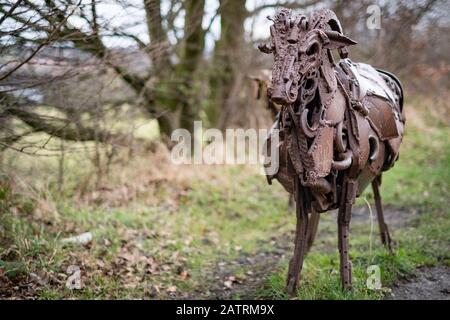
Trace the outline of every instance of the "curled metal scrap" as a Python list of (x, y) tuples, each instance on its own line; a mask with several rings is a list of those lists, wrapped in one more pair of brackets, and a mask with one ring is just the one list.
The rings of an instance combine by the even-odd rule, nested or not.
[[(389, 72), (378, 70), (366, 64), (352, 62), (348, 57), (347, 46), (356, 45), (355, 41), (344, 35), (341, 25), (333, 11), (323, 9), (315, 11), (308, 17), (302, 14), (294, 15), (290, 9), (282, 9), (272, 18), (273, 24), (270, 28), (271, 42), (260, 46), (262, 52), (274, 55), (271, 84), (267, 91), (270, 102), (282, 106), (273, 127), (279, 129), (279, 145), (280, 165), (277, 173), (268, 177), (269, 183), (276, 178), (296, 200), (297, 224), (294, 255), (290, 263), (287, 282), (287, 291), (292, 294), (297, 286), (304, 257), (313, 241), (317, 228), (319, 213), (338, 208), (338, 233), (342, 286), (347, 289), (351, 288), (351, 265), (348, 255), (348, 238), (352, 203), (370, 183), (374, 192), (382, 242), (391, 250), (391, 238), (384, 220), (379, 192), (382, 172), (392, 167), (397, 159), (404, 129), (405, 119), (403, 112), (403, 90), (397, 78)], [(332, 50), (337, 50), (341, 60), (336, 62), (333, 57)], [(267, 155), (270, 151), (270, 139), (267, 143)]]

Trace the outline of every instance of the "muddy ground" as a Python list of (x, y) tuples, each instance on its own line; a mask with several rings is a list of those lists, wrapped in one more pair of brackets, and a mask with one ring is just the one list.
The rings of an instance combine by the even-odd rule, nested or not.
[(386, 299), (407, 300), (450, 300), (450, 267), (446, 266), (437, 266), (435, 267), (419, 268), (415, 278), (400, 282), (392, 288), (392, 294)]

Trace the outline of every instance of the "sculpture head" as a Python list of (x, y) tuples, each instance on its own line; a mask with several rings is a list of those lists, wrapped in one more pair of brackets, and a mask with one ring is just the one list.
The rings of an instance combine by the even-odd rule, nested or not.
[[(310, 189), (315, 200), (317, 210), (322, 211), (327, 210), (332, 203), (327, 200), (325, 195), (330, 193), (332, 189), (329, 177), (333, 166), (340, 169), (347, 168), (351, 164), (350, 153), (344, 154), (346, 147), (336, 136), (341, 134), (344, 108), (338, 103), (332, 103), (325, 108), (325, 104), (340, 99), (334, 99), (337, 94), (337, 81), (335, 77), (333, 57), (331, 51), (335, 48), (342, 57), (346, 57), (346, 47), (356, 42), (343, 35), (342, 29), (336, 16), (331, 10), (320, 10), (313, 12), (309, 18), (301, 14), (293, 16), (291, 10), (282, 9), (271, 20), (273, 24), (270, 29), (271, 37), (271, 43), (259, 47), (262, 52), (274, 55), (271, 84), (268, 90), (268, 96), (271, 101), (287, 107), (281, 107), (281, 125), (284, 135), (288, 137), (293, 133), (292, 127), (297, 127), (301, 134), (297, 134), (295, 139), (284, 139), (280, 147), (288, 151), (294, 169), (301, 179), (302, 185)], [(334, 162), (335, 148), (345, 156), (345, 162), (339, 163)], [(292, 125), (295, 121), (300, 127)], [(340, 146), (334, 146), (336, 140)], [(282, 175), (276, 178), (283, 179)], [(344, 102), (344, 96), (340, 101)], [(342, 124), (337, 128), (338, 123)]]
[(288, 9), (282, 9), (273, 18), (269, 18), (274, 24), (270, 27), (271, 43), (258, 46), (260, 50), (265, 53), (274, 55), (274, 62), (272, 70), (272, 82), (268, 93), (271, 100), (278, 104), (292, 104), (298, 99), (299, 90), (302, 91), (302, 99), (312, 99), (314, 92), (314, 80), (318, 75), (318, 70), (328, 49), (341, 49), (356, 42), (343, 35), (339, 22), (333, 13), (328, 10), (320, 10), (309, 18), (303, 15), (292, 16), (292, 11)]

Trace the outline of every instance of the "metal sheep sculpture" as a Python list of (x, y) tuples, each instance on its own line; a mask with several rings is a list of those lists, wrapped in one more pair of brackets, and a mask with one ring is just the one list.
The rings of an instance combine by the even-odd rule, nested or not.
[[(274, 178), (295, 198), (297, 220), (294, 253), (289, 265), (286, 290), (290, 295), (296, 291), (304, 258), (314, 240), (321, 212), (338, 208), (338, 247), (340, 255), (340, 273), (343, 289), (352, 289), (352, 267), (349, 257), (349, 228), (351, 217), (352, 204), (368, 185), (372, 184), (382, 242), (390, 251), (392, 241), (384, 218), (379, 190), (382, 172), (392, 167), (399, 156), (399, 149), (404, 131), (403, 94), (402, 87), (398, 79), (390, 73), (362, 63), (355, 63), (348, 59), (347, 47), (357, 43), (344, 35), (339, 21), (334, 12), (324, 9), (315, 11), (308, 17), (302, 14), (294, 15), (289, 9), (282, 9), (271, 19), (274, 24), (270, 27), (271, 43), (258, 46), (262, 52), (274, 55), (271, 83), (268, 90), (268, 98), (281, 107), (268, 138), (266, 152), (270, 153), (271, 135), (278, 134), (279, 167), (275, 174), (266, 175), (270, 184)], [(337, 53), (341, 59), (336, 62), (333, 53)]]

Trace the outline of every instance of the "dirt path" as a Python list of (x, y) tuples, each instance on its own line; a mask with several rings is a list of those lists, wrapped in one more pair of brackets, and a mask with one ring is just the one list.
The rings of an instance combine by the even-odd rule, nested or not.
[[(268, 275), (272, 273), (281, 259), (289, 259), (293, 246), (289, 236), (285, 236), (280, 239), (269, 239), (275, 247), (273, 250), (260, 252), (255, 255), (244, 254), (234, 261), (218, 261), (212, 277), (214, 284), (205, 291), (203, 298), (212, 299), (228, 299), (235, 298), (252, 299), (259, 298), (254, 294), (262, 288)], [(418, 269), (416, 277), (400, 282), (392, 288), (392, 294), (385, 298), (406, 300), (423, 299), (450, 299), (450, 268), (443, 266)], [(387, 207), (385, 211), (385, 216), (390, 228), (397, 229), (407, 226), (419, 213), (414, 209), (395, 209)], [(356, 207), (353, 213), (352, 224), (368, 223), (369, 215), (367, 207)], [(234, 275), (236, 269), (244, 270), (244, 274), (241, 278)], [(337, 215), (334, 211), (331, 215)]]
[(450, 300), (450, 267), (444, 266), (437, 266), (435, 267), (419, 268), (417, 277), (416, 277), (407, 281), (401, 282), (392, 288), (392, 294), (386, 299), (407, 300)]
[[(287, 259), (293, 247), (292, 240), (287, 236), (282, 238), (272, 239), (268, 241), (274, 248), (269, 251), (262, 251), (255, 255), (244, 254), (236, 260), (230, 261), (221, 261), (217, 263), (213, 276), (215, 284), (210, 288), (211, 296), (207, 299), (230, 299), (234, 298), (247, 299), (253, 299), (258, 298), (255, 294), (263, 287), (268, 275), (272, 273), (278, 265), (280, 260)], [(234, 275), (236, 270), (245, 270), (243, 275), (239, 276)], [(262, 248), (268, 245), (266, 243), (261, 243)]]

